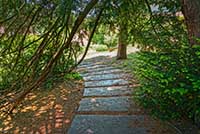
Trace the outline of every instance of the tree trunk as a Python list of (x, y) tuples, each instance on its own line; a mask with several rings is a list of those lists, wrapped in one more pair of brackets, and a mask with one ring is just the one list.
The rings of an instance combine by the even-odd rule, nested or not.
[(127, 28), (125, 24), (120, 24), (119, 35), (118, 42), (118, 46), (117, 59), (126, 59), (127, 57), (127, 51), (126, 53), (127, 49), (127, 35), (128, 37), (127, 32)]
[[(196, 45), (200, 45), (200, 41), (197, 41), (197, 39), (200, 39), (200, 0), (181, 0), (182, 11), (185, 18), (185, 22), (187, 27), (189, 42), (191, 46)], [(200, 116), (199, 114), (195, 114), (193, 117), (193, 119), (196, 125), (200, 128)]]
[(199, 42), (195, 39), (200, 38), (200, 0), (181, 0), (182, 11), (185, 18), (185, 21), (187, 28), (189, 41), (191, 46), (196, 45), (200, 45), (200, 42)]

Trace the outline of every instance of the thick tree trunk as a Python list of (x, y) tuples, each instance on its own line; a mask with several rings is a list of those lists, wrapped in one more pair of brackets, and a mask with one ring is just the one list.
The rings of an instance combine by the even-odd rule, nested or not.
[(117, 59), (126, 59), (127, 57), (127, 35), (128, 37), (127, 33), (127, 29), (126, 25), (122, 24), (121, 23), (119, 31), (118, 46)]
[(184, 15), (188, 33), (189, 41), (191, 45), (191, 46), (196, 45), (200, 45), (200, 42), (199, 42), (195, 39), (200, 38), (200, 0), (181, 0), (182, 11)]
[[(185, 22), (187, 27), (189, 41), (191, 46), (196, 45), (200, 45), (200, 41), (197, 41), (197, 39), (200, 39), (200, 0), (181, 0), (182, 11), (185, 18)], [(199, 114), (195, 114), (193, 118), (196, 125), (200, 128), (200, 116)]]

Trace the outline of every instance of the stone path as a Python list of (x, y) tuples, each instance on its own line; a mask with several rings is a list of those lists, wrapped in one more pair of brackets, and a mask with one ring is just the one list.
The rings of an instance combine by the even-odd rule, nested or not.
[(113, 67), (108, 64), (104, 62), (99, 62), (94, 60), (90, 60), (79, 65), (79, 69), (85, 81), (85, 87), (82, 100), (81, 100), (75, 116), (73, 120), (70, 128), (67, 134), (159, 134), (163, 133), (168, 134), (176, 134), (177, 132), (173, 129), (165, 124), (148, 116), (144, 111), (135, 104), (132, 98), (132, 90), (131, 83), (125, 79), (127, 74), (120, 69)]

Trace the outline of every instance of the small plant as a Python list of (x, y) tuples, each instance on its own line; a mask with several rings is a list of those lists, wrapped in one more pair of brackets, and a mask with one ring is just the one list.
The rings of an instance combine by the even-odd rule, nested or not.
[(73, 73), (66, 74), (64, 75), (64, 79), (67, 80), (71, 79), (78, 80), (82, 80), (82, 76), (80, 76), (80, 74), (76, 72), (71, 72)]
[(105, 51), (109, 50), (108, 49), (106, 45), (97, 45), (99, 46), (94, 49), (99, 52)]
[(189, 48), (189, 47), (184, 46), (177, 51), (169, 52), (142, 52), (129, 55), (129, 60), (123, 64), (124, 66), (132, 70), (134, 74), (137, 78), (141, 86), (137, 89), (135, 98), (145, 107), (151, 110), (154, 115), (163, 119), (172, 119), (181, 117), (186, 116), (193, 119), (197, 122), (199, 121), (200, 105), (200, 68), (199, 70), (200, 63), (197, 61), (200, 61), (200, 47)]

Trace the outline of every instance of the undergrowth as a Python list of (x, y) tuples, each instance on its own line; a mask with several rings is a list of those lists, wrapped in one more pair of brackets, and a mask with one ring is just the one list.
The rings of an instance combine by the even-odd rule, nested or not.
[(125, 67), (132, 70), (133, 73), (138, 80), (140, 84), (139, 88), (136, 91), (136, 98), (144, 107), (149, 109), (152, 113), (154, 115), (162, 119), (174, 119), (186, 116), (195, 120), (199, 120), (200, 116), (200, 63), (200, 47), (195, 46), (194, 48), (184, 47), (178, 50), (176, 48), (174, 51), (163, 53), (165, 52), (141, 52), (130, 54), (128, 60), (124, 64)]

